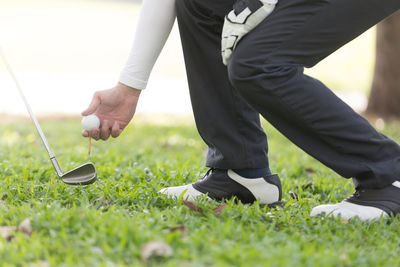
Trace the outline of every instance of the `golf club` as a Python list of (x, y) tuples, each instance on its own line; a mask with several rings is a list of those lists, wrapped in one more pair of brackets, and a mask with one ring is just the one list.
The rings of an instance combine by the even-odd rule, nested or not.
[(38, 122), (27, 101), (20, 85), (14, 73), (5, 56), (0, 46), (0, 56), (3, 60), (5, 64), (7, 70), (11, 76), (22, 98), (31, 118), (35, 125), (38, 132), (49, 155), (51, 161), (57, 174), (62, 181), (67, 184), (72, 185), (86, 185), (95, 182), (97, 176), (96, 171), (94, 164), (90, 162), (85, 164), (70, 171), (64, 174), (63, 173), (54, 153), (52, 151), (42, 130)]

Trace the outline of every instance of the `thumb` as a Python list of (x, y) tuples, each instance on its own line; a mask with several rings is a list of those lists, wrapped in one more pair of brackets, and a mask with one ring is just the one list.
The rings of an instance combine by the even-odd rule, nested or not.
[(98, 106), (100, 105), (101, 101), (100, 97), (98, 93), (95, 93), (90, 104), (88, 108), (81, 113), (81, 115), (86, 116), (92, 114), (96, 111)]

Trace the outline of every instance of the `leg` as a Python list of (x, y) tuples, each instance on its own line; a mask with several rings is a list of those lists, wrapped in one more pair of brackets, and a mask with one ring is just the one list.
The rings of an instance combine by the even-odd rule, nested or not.
[(305, 151), (343, 176), (355, 178), (360, 187), (370, 188), (385, 187), (400, 177), (400, 148), (396, 143), (376, 131), (372, 126), (338, 98), (322, 83), (303, 74), (303, 67), (311, 67), (340, 47), (395, 11), (400, 8), (400, 2), (395, 0), (383, 2), (376, 0), (354, 0), (350, 2), (346, 0), (325, 1), (293, 0), (280, 0), (275, 11), (258, 27), (240, 42), (229, 63), (229, 70), (231, 81), (249, 103), (286, 136)]
[(221, 34), (224, 15), (232, 8), (233, 0), (216, 1), (182, 0), (177, 0), (177, 16), (184, 54), (192, 104), (196, 123), (200, 135), (209, 147), (206, 166), (224, 169), (233, 168), (262, 168), (268, 166), (267, 149), (267, 141), (266, 136), (260, 125), (259, 114), (250, 107), (230, 84), (226, 68), (221, 61), (220, 50)]
[(322, 205), (313, 209), (311, 216), (325, 212), (334, 216), (340, 215), (345, 219), (357, 216), (364, 220), (375, 220), (383, 216), (400, 213), (400, 182), (396, 181), (400, 179), (400, 148), (394, 141), (379, 133), (365, 120), (339, 99), (322, 83), (303, 74), (303, 68), (313, 66), (335, 50), (400, 8), (400, 2), (396, 0), (383, 1), (377, 0), (337, 0), (333, 1), (287, 0), (280, 0), (276, 9), (271, 15), (239, 43), (228, 65), (231, 82), (247, 101), (279, 130), (302, 149), (343, 176), (355, 178), (357, 190), (354, 195), (340, 203), (333, 205)]
[[(206, 165), (212, 168), (201, 181), (187, 185), (162, 189), (160, 193), (175, 197), (182, 196), (190, 200), (198, 196), (207, 194), (208, 197), (217, 200), (227, 199), (235, 197), (244, 203), (251, 203), (259, 198), (261, 204), (279, 204), (282, 194), (280, 181), (278, 175), (258, 174), (243, 177), (231, 169), (251, 169), (268, 167), (267, 148), (267, 142), (266, 137), (260, 125), (259, 116), (231, 85), (228, 76), (227, 69), (222, 63), (220, 52), (221, 35), (224, 15), (232, 9), (233, 0), (177, 0), (177, 14), (182, 43), (183, 47), (193, 109), (198, 130), (200, 134), (209, 147)], [(251, 177), (256, 179), (248, 179), (244, 177)]]

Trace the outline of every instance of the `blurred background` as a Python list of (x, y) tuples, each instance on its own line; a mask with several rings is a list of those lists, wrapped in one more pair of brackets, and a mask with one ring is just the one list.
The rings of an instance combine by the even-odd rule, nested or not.
[[(119, 74), (129, 54), (140, 9), (140, 1), (104, 0), (0, 0), (0, 44), (15, 72), (35, 113), (40, 114), (79, 114), (89, 104), (93, 92), (114, 86), (118, 80)], [(342, 98), (358, 111), (363, 111), (366, 107), (373, 74), (375, 46), (375, 29), (372, 29), (335, 53), (315, 67), (305, 72), (322, 80)], [(148, 87), (141, 97), (137, 111), (139, 114), (154, 113), (190, 114), (191, 110), (179, 35), (176, 25), (153, 71)], [(27, 115), (26, 109), (1, 61), (0, 66), (0, 113), (6, 113)]]

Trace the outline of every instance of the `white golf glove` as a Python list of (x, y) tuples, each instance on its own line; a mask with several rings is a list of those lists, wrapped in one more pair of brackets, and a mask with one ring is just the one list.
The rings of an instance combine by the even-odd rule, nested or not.
[(235, 3), (234, 8), (225, 18), (222, 32), (221, 49), (223, 64), (226, 65), (230, 57), (240, 40), (248, 33), (264, 20), (273, 11), (278, 0), (240, 0)]

